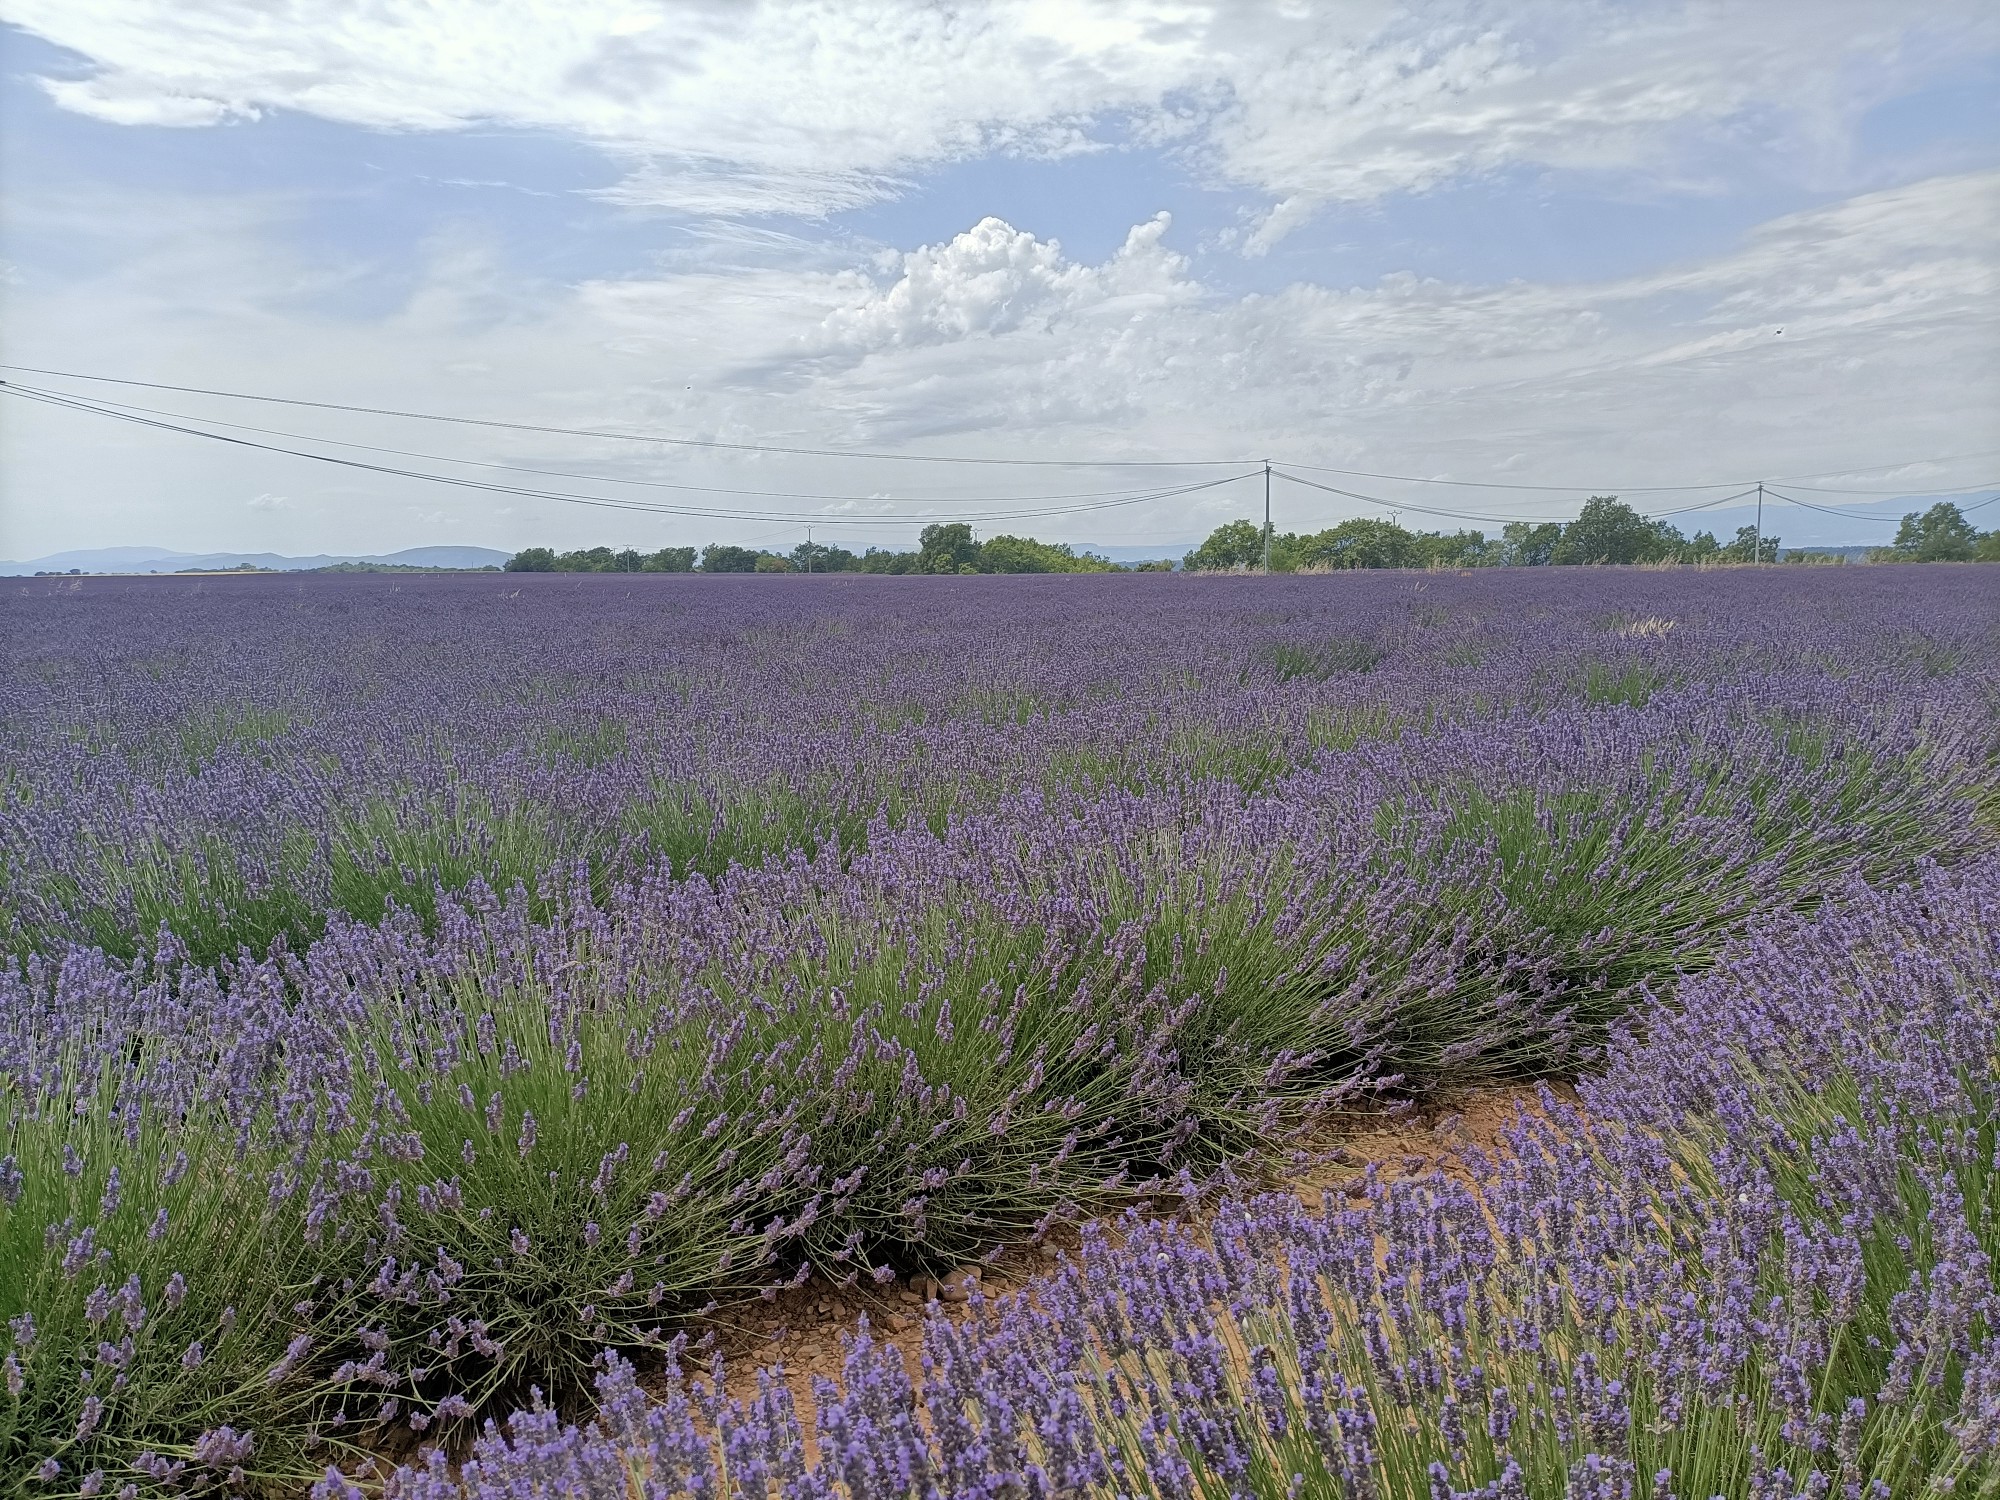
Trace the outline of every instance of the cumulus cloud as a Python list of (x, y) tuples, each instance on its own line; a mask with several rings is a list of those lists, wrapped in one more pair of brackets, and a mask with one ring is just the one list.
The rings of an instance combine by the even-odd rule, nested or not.
[(1132, 229), (1116, 255), (1099, 266), (1087, 266), (1065, 259), (1059, 241), (1041, 239), (991, 216), (944, 244), (922, 247), (902, 257), (897, 278), (885, 287), (868, 286), (853, 302), (832, 312), (821, 325), (831, 343), (865, 351), (954, 342), (976, 335), (992, 336), (1026, 329), (1053, 334), (1064, 321), (1122, 304), (1132, 315), (1200, 295), (1186, 276), (1186, 260), (1161, 245), (1172, 216), (1164, 212)]
[[(734, 259), (726, 236), (684, 265), (527, 294), (470, 249), (439, 251), (416, 294), (384, 316), (332, 319), (299, 299), (306, 276), (252, 215), (219, 222), (166, 199), (139, 206), (155, 237), (124, 261), (80, 257), (77, 278), (18, 301), (8, 328), (16, 358), (232, 388), (727, 441), (1038, 457), (1263, 457), (1399, 473), (1625, 486), (1815, 472), (2000, 447), (2000, 172), (1938, 178), (1774, 219), (1722, 254), (1610, 280), (1472, 286), (1403, 273), (1346, 289), (1301, 282), (1269, 295), (1225, 296), (1202, 286), (1155, 216), (1099, 261), (992, 218), (936, 244), (881, 259), (756, 238)], [(450, 493), (22, 407), (8, 411), (10, 478), (50, 516), (100, 535), (154, 530), (150, 515), (186, 517), (186, 545), (235, 546), (222, 506), (204, 523), (199, 495), (286, 494), (301, 503), (264, 521), (289, 551), (417, 544), (440, 516), (499, 546), (546, 540), (708, 540), (743, 528), (733, 521), (570, 511), (551, 501)], [(921, 510), (858, 497), (1033, 494), (1116, 489), (1130, 477), (948, 470), (779, 456), (736, 456), (301, 416), (250, 418), (216, 403), (154, 397), (164, 405), (397, 447), (630, 478), (853, 498), (787, 502), (632, 488), (610, 492), (643, 501), (852, 518)], [(1109, 513), (1013, 523), (1059, 539), (1181, 538), (1243, 511), (1249, 496), (1224, 490)], [(1287, 490), (1288, 526), (1360, 511), (1333, 497)], [(1497, 496), (1481, 502), (1498, 515), (1543, 513), (1548, 498)], [(69, 532), (6, 539), (11, 556), (74, 544)], [(1932, 486), (1991, 477), (1964, 464), (1918, 470)], [(904, 534), (854, 529), (845, 539), (903, 541)]]
[(1267, 195), (1272, 206), (1242, 241), (1254, 255), (1331, 203), (1363, 201), (1509, 167), (1631, 171), (1683, 187), (1716, 170), (1715, 148), (1789, 162), (1834, 183), (1854, 119), (1898, 81), (1996, 39), (2000, 23), (1978, 0), (1935, 0), (1919, 14), (1888, 0), (1824, 0), (1808, 7), (1753, 0), (1525, 0), (1501, 13), (1471, 0), (1352, 0), (1339, 6), (1273, 7), (1139, 0), (1085, 7), (1048, 0), (949, 5), (890, 0), (744, 5), (659, 0), (446, 0), (416, 8), (302, 0), (275, 11), (258, 0), (5, 0), (8, 19), (89, 59), (89, 76), (45, 83), (62, 107), (118, 122), (201, 125), (279, 108), (382, 129), (452, 129), (483, 122), (558, 130), (599, 143), (627, 166), (614, 199), (704, 215), (821, 215), (897, 194), (922, 168), (996, 152), (1055, 156), (1126, 138), (1171, 147), (1216, 181)]

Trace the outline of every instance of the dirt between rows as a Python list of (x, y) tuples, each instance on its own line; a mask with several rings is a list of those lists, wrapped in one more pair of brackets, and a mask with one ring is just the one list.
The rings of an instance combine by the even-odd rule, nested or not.
[[(927, 1306), (935, 1299), (938, 1315), (959, 1320), (969, 1315), (968, 1297), (974, 1285), (986, 1301), (1028, 1287), (1079, 1243), (1076, 1229), (1055, 1230), (1041, 1245), (1009, 1247), (982, 1264), (961, 1267), (940, 1281), (930, 1278), (847, 1288), (814, 1283), (763, 1302), (731, 1308), (712, 1325), (725, 1363), (725, 1391), (742, 1400), (755, 1396), (760, 1369), (781, 1367), (806, 1433), (809, 1453), (815, 1451), (813, 1377), (840, 1382), (844, 1338), (851, 1338), (865, 1316), (873, 1340), (897, 1347), (913, 1382), (921, 1385), (922, 1326)], [(1438, 1171), (1464, 1178), (1468, 1151), (1491, 1153), (1502, 1145), (1502, 1132), (1523, 1112), (1542, 1114), (1538, 1084), (1509, 1084), (1438, 1093), (1418, 1106), (1348, 1120), (1340, 1130), (1312, 1143), (1313, 1166), (1272, 1185), (1294, 1192), (1315, 1211), (1343, 1194), (1359, 1197), (1368, 1166), (1388, 1180)], [(1557, 1097), (1574, 1103), (1570, 1089), (1556, 1085)]]

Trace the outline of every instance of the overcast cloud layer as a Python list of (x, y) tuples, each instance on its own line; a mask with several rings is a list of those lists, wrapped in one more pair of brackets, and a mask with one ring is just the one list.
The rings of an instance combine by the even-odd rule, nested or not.
[[(17, 363), (332, 400), (760, 443), (1033, 457), (1244, 458), (1457, 478), (1624, 488), (1807, 473), (1858, 488), (1949, 488), (2000, 473), (2000, 148), (1991, 107), (2000, 25), (1987, 5), (1767, 4), (763, 6), (618, 3), (353, 5), (324, 0), (9, 0), (5, 357)], [(1132, 470), (989, 470), (600, 445), (101, 389), (120, 400), (425, 453), (682, 484), (832, 496), (809, 501), (628, 488), (594, 492), (734, 512), (737, 518), (620, 514), (350, 472), (7, 402), (0, 409), (0, 556), (116, 542), (307, 551), (478, 543), (795, 539), (810, 514), (824, 539), (905, 543), (926, 512), (1056, 509), (1064, 496), (1210, 478)], [(1100, 541), (1184, 540), (1262, 500), (1249, 484), (1136, 505), (981, 526)], [(1497, 516), (1560, 513), (1572, 498), (1333, 480), (1389, 499)], [(1379, 512), (1356, 500), (1290, 489), (1288, 525)]]

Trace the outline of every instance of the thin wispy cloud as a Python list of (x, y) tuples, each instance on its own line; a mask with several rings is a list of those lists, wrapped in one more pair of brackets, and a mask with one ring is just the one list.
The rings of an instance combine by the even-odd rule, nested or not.
[[(1081, 456), (1257, 455), (1434, 476), (1602, 475), (1632, 484), (1854, 467), (2000, 446), (1999, 140), (1972, 100), (2000, 57), (2000, 23), (1985, 6), (1584, 4), (1270, 6), (467, 4), (356, 7), (306, 0), (279, 13), (245, 0), (7, 0), (16, 160), (8, 206), (9, 356), (20, 363), (582, 426), (629, 425), (725, 441)], [(299, 497), (255, 510), (260, 540), (310, 547), (406, 545), (441, 517), (495, 541), (706, 538), (728, 528), (692, 518), (631, 520), (384, 482), (367, 492), (289, 461), (101, 426), (73, 413), (6, 411), (0, 442), (11, 478), (0, 551), (18, 556), (145, 523), (147, 538), (233, 546), (219, 494)], [(596, 465), (601, 472), (825, 493), (900, 493), (886, 474), (797, 458), (593, 452), (575, 442), (460, 432), (454, 454)], [(1228, 493), (1046, 524), (1048, 535), (1189, 535), (1242, 503)], [(316, 424), (324, 435), (411, 444), (392, 423)], [(1948, 464), (1933, 483), (1986, 477)]]

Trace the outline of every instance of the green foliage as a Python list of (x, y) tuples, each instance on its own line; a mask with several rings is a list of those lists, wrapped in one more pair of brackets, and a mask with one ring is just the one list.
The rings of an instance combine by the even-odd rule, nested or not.
[(934, 523), (925, 527), (920, 534), (916, 571), (927, 574), (957, 574), (969, 569), (977, 571), (979, 548), (973, 539), (971, 525), (964, 523)]
[(1287, 681), (1302, 677), (1322, 681), (1335, 675), (1370, 672), (1387, 654), (1387, 649), (1370, 638), (1342, 636), (1321, 641), (1271, 643), (1260, 649), (1258, 655), (1279, 681)]
[(505, 566), (505, 571), (528, 572), (612, 572), (621, 573), (656, 572), (675, 573), (692, 571), (695, 561), (695, 550), (691, 547), (668, 547), (645, 555), (632, 548), (613, 550), (605, 545), (558, 554), (548, 547), (532, 547), (517, 553)]
[(1603, 661), (1591, 661), (1585, 669), (1580, 685), (1585, 698), (1596, 703), (1643, 707), (1663, 684), (1663, 674), (1644, 663), (1628, 662), (1616, 666)]
[(1052, 544), (1010, 535), (1001, 535), (989, 539), (978, 548), (977, 567), (981, 573), (1002, 574), (1050, 573), (1080, 573), (1114, 571), (1112, 565), (1101, 558), (1088, 554), (1078, 555), (1066, 544)]
[(738, 546), (722, 544), (711, 544), (702, 549), (701, 570), (705, 573), (749, 573), (755, 571), (758, 555), (754, 550)]
[(901, 576), (921, 571), (919, 567), (919, 554), (913, 551), (896, 551), (871, 547), (858, 561), (857, 570), (866, 574)]
[(1719, 549), (1720, 560), (1739, 563), (1761, 562), (1770, 563), (1777, 561), (1781, 543), (1778, 536), (1767, 533), (1761, 538), (1761, 551), (1757, 529), (1754, 525), (1739, 527), (1731, 543)]
[(697, 558), (696, 549), (690, 546), (662, 548), (644, 558), (641, 571), (660, 573), (688, 573), (694, 570)]
[(1912, 512), (1903, 517), (1892, 549), (1897, 559), (1922, 562), (1971, 561), (1979, 557), (1981, 538), (1954, 502), (1940, 501), (1921, 514)]
[(1187, 571), (1223, 571), (1260, 566), (1263, 553), (1263, 533), (1261, 527), (1251, 521), (1238, 519), (1219, 527), (1197, 548), (1186, 555), (1182, 564)]
[(790, 556), (793, 571), (809, 573), (847, 572), (856, 570), (859, 560), (854, 553), (844, 548), (805, 541), (794, 548)]
[[(110, 1490), (135, 1477), (128, 1464), (148, 1447), (169, 1459), (188, 1459), (190, 1436), (219, 1423), (256, 1424), (258, 1441), (245, 1475), (249, 1480), (309, 1479), (299, 1425), (287, 1427), (290, 1391), (268, 1375), (310, 1319), (315, 1257), (298, 1231), (299, 1204), (277, 1201), (239, 1143), (270, 1122), (232, 1118), (225, 1086), (192, 1102), (177, 1120), (121, 1105), (133, 1079), (142, 1079), (155, 1062), (155, 1042), (138, 1037), (127, 1077), (111, 1066), (94, 1067), (73, 1042), (45, 1060), (40, 1090), (0, 1089), (0, 1154), (22, 1171), (20, 1196), (0, 1199), (0, 1311), (34, 1310), (35, 1336), (15, 1342), (24, 1383), (19, 1399), (0, 1401), (0, 1458), (31, 1452), (58, 1456), (72, 1481), (94, 1466), (116, 1475)], [(119, 1345), (120, 1377), (79, 1384), (76, 1350)], [(67, 1250), (86, 1234), (94, 1244), (73, 1271), (63, 1269)], [(87, 1395), (103, 1403), (94, 1426), (85, 1432), (78, 1411)], [(114, 1294), (108, 1318), (92, 1301)], [(45, 1230), (65, 1226), (53, 1242)]]
[(1555, 522), (1532, 523), (1512, 522), (1503, 526), (1502, 541), (1503, 561), (1510, 566), (1543, 566), (1552, 563), (1563, 534), (1563, 524)]
[(1287, 540), (1286, 552), (1301, 567), (1360, 568), (1392, 568), (1419, 565), (1420, 555), (1413, 535), (1393, 522), (1356, 517), (1312, 536)]
[(1674, 556), (1685, 542), (1673, 528), (1648, 520), (1614, 497), (1594, 496), (1587, 500), (1577, 519), (1565, 526), (1549, 560), (1556, 565), (1605, 564), (1629, 564), (1660, 561)]

